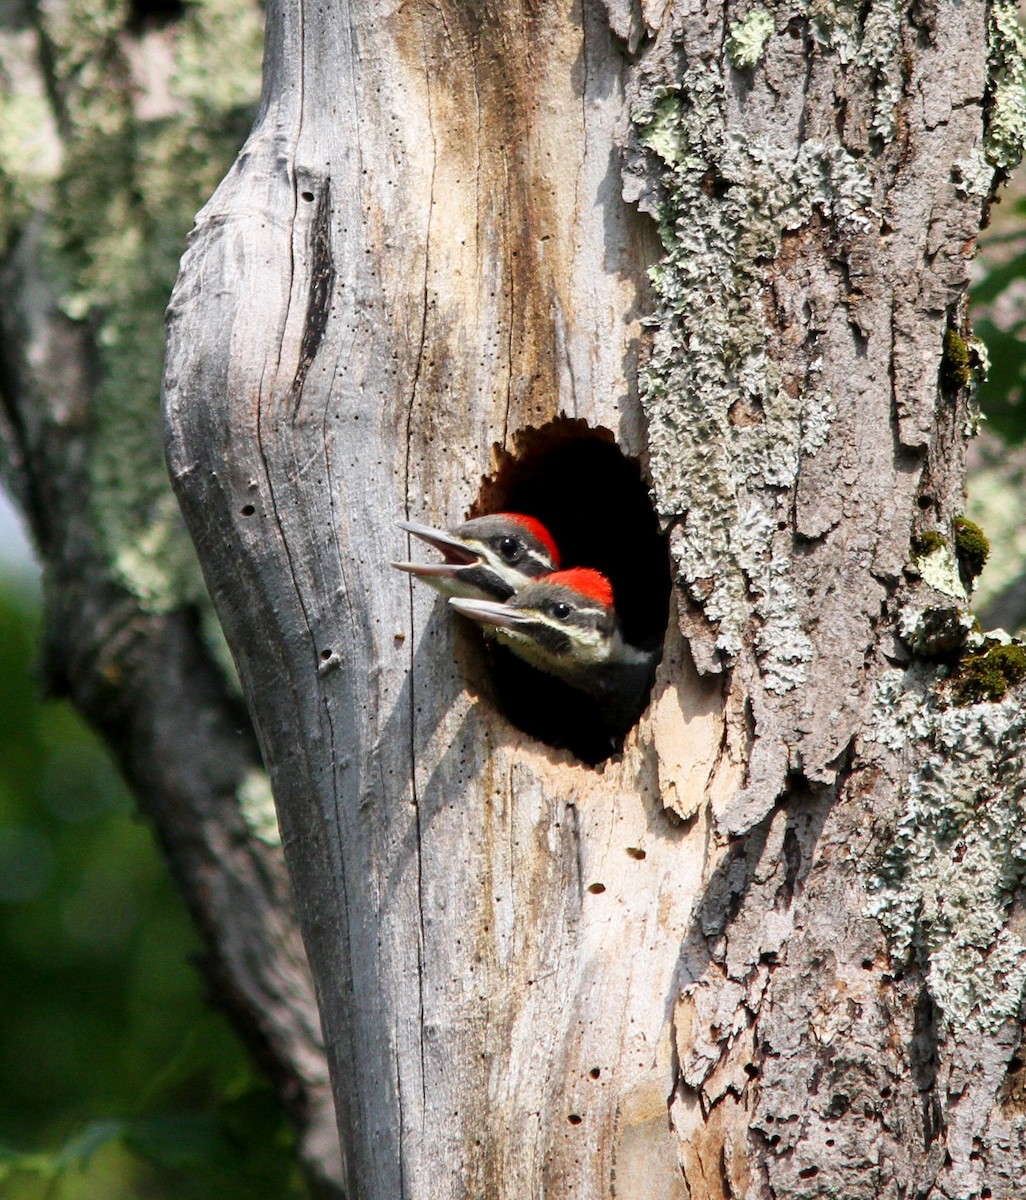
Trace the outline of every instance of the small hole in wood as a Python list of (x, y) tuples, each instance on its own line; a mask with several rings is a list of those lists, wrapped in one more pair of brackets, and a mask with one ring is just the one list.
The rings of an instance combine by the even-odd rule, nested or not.
[(580, 1115), (576, 1114), (570, 1114), (567, 1119), (570, 1124), (575, 1126), (581, 1124), (583, 1119)]
[(308, 191), (303, 191), (301, 194), (301, 199), (307, 202), (312, 202), (315, 198), (314, 192)]
[(514, 455), (501, 451), (499, 467), (484, 483), (471, 517), (494, 512), (524, 513), (543, 522), (560, 550), (560, 568), (590, 567), (604, 574), (612, 585), (615, 609), (624, 642), (639, 653), (641, 682), (614, 692), (615, 698), (628, 697), (626, 703), (610, 703), (555, 676), (538, 671), (492, 639), (487, 645), (499, 706), (514, 725), (545, 743), (567, 749), (589, 765), (597, 765), (622, 749), (624, 738), (647, 707), (655, 666), (660, 656), (668, 617), (671, 580), (667, 540), (660, 530), (640, 464), (623, 453), (611, 432), (576, 419), (559, 418), (542, 427), (519, 432)]
[(329, 660), (332, 656), (333, 652), (331, 649), (323, 649), (320, 654), (321, 659), (325, 661)]
[(638, 861), (643, 860), (647, 857), (646, 851), (644, 849), (637, 847), (627, 847), (626, 852), (629, 856)]
[(245, 504), (240, 511), (244, 517), (248, 517), (254, 515), (255, 511), (255, 506), (251, 504)]
[(606, 889), (605, 885), (599, 882), (595, 882), (587, 887), (588, 892), (594, 894), (602, 894)]
[(601, 1073), (601, 1069), (598, 1067), (594, 1067), (589, 1071), (589, 1075), (591, 1079), (596, 1080), (600, 1077)]

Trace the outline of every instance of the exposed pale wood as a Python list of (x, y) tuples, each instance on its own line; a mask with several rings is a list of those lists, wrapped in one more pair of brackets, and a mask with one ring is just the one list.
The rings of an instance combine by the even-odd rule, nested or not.
[[(936, 1185), (954, 1196), (979, 1174), (966, 1149), (993, 1109), (1013, 1041), (1008, 1018), (988, 1015), (986, 1063), (969, 1069), (953, 1012), (942, 1029), (919, 928), (908, 939), (924, 955), (896, 976), (870, 905), (881, 884), (871, 857), (897, 838), (911, 766), (933, 735), (897, 723), (884, 734), (876, 686), (909, 657), (892, 636), (916, 521), (945, 526), (960, 505), (967, 399), (937, 390), (942, 330), (957, 314), (983, 198), (956, 187), (950, 164), (975, 152), (983, 130), (984, 6), (977, 2), (899, 22), (882, 67), (868, 52), (852, 64), (796, 15), (793, 38), (782, 15), (753, 76), (730, 68), (723, 39), (735, 12), (709, 5), (607, 13), (583, 6), (271, 5), (263, 112), (242, 156), (198, 220), (171, 308), (165, 395), (171, 470), (246, 689), (277, 796), (301, 923), (320, 995), (352, 1198), (903, 1195)], [(468, 513), (499, 449), (558, 414), (586, 418), (647, 463), (678, 567), (677, 607), (651, 709), (619, 759), (593, 771), (513, 730), (492, 705), (482, 655), (434, 597), (386, 568), (403, 550), (395, 516), (451, 524)], [(697, 253), (731, 237), (707, 304), (669, 311), (645, 280), (660, 251), (644, 209), (662, 202), (658, 162), (626, 118), (671, 93), (701, 116), (713, 79), (724, 138), (690, 147), (710, 164), (693, 212), (677, 214)], [(748, 369), (703, 336), (754, 313), (772, 369), (751, 393), (728, 385)], [(638, 393), (638, 360), (652, 348), (639, 320), (660, 305), (663, 345), (681, 366), (679, 391)], [(763, 181), (794, 207), (767, 242), (747, 246), (729, 205), (748, 187), (754, 213), (774, 208)], [(946, 1079), (972, 1075), (975, 1096), (942, 1155), (938, 1056), (947, 1037)], [(789, 166), (808, 145), (821, 190), (809, 199)], [(890, 108), (875, 89), (896, 70), (900, 87)], [(621, 198), (621, 144), (628, 148), (630, 204)], [(908, 694), (925, 709), (929, 687), (909, 675)], [(776, 164), (762, 181), (753, 147)]]

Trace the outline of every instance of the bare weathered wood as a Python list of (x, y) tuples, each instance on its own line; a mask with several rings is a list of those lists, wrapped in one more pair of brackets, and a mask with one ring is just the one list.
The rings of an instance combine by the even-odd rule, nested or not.
[[(1014, 704), (942, 708), (936, 668), (911, 662), (916, 613), (943, 603), (910, 541), (923, 528), (950, 540), (971, 417), (967, 387), (939, 383), (944, 328), (960, 328), (968, 261), (999, 156), (985, 136), (985, 98), (995, 101), (984, 4), (742, 12), (718, 4), (600, 6), (271, 5), (262, 115), (235, 167), (198, 219), (171, 307), (165, 395), (170, 467), (271, 768), (306, 946), (318, 985), (352, 1197), (594, 1197), (953, 1195), (1014, 1180), (1020, 1126), (1001, 1109), (1019, 999), (989, 1004), (984, 981), (1011, 967), (1005, 922), (1016, 886), (1016, 780), (995, 766), (988, 802), (1002, 831), (991, 840), (968, 813), (971, 771), (992, 756), (996, 733), (1021, 745)], [(561, 413), (614, 432), (623, 451), (646, 462), (679, 584), (652, 706), (620, 756), (596, 771), (515, 731), (494, 708), (481, 655), (443, 607), (386, 568), (401, 551), (395, 516), (452, 524), (470, 511), (499, 451)], [(982, 941), (964, 935), (930, 880), (946, 877)], [(962, 764), (946, 790), (929, 787), (950, 754)], [(983, 856), (956, 857), (948, 830)]]

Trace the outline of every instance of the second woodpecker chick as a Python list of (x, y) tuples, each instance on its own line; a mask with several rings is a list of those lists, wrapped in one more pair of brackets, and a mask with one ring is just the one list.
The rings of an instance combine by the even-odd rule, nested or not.
[(470, 520), (450, 532), (406, 521), (397, 522), (399, 528), (424, 541), (442, 553), (444, 562), (434, 564), (417, 564), (409, 562), (393, 562), (391, 566), (420, 578), (447, 597), (499, 601), (508, 599), (532, 581), (559, 569), (560, 561), (556, 544), (543, 524), (533, 517), (515, 513), (496, 513)]
[(553, 573), (529, 584), (506, 603), (473, 599), (452, 598), (449, 603), (462, 614), (495, 631), (493, 636), (529, 665), (596, 699), (601, 720), (615, 741), (636, 721), (650, 686), (658, 655), (625, 643), (616, 614), (612, 586), (604, 575), (589, 568), (577, 568)]

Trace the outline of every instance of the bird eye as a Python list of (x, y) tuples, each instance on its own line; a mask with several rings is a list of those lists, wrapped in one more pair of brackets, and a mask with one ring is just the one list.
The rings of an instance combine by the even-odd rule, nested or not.
[(509, 563), (513, 563), (521, 556), (523, 549), (522, 544), (519, 539), (513, 536), (504, 536), (499, 543), (499, 551), (504, 560)]
[(570, 605), (565, 602), (555, 602), (551, 608), (551, 612), (554, 617), (559, 620), (566, 620), (570, 615), (572, 610)]

